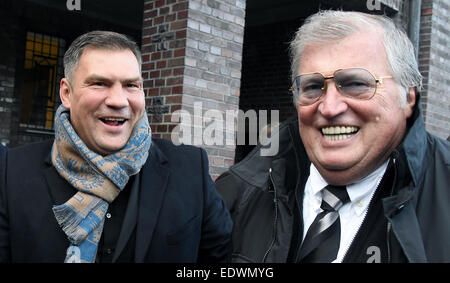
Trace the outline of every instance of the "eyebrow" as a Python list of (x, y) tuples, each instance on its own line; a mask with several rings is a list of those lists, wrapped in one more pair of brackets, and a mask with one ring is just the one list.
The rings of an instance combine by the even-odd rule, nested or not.
[[(115, 80), (99, 75), (94, 74), (92, 75), (91, 75), (86, 78), (85, 77), (85, 82), (88, 83), (96, 81), (100, 81), (109, 83), (113, 83)], [(130, 78), (121, 79), (120, 81), (121, 83), (138, 82), (143, 82), (142, 77), (132, 77)]]

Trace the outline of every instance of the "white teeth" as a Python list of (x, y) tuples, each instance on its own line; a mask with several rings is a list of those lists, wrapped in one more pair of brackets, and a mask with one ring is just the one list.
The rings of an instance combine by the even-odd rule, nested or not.
[(336, 141), (346, 139), (352, 136), (354, 134), (345, 134), (341, 135), (324, 135), (324, 137), (328, 140)]
[(329, 127), (325, 127), (321, 129), (322, 133), (325, 135), (335, 135), (346, 134), (350, 134), (354, 133), (358, 131), (358, 129), (357, 127), (347, 126), (331, 126)]
[(120, 118), (102, 118), (106, 121), (123, 121), (126, 119)]
[(336, 141), (345, 139), (349, 138), (355, 134), (359, 129), (358, 127), (348, 126), (331, 126), (329, 127), (325, 127), (321, 129), (322, 132), (324, 136), (327, 140)]

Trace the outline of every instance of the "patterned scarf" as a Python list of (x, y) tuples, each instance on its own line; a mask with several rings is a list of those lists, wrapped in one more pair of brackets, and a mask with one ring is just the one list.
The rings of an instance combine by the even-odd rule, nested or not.
[(147, 115), (145, 115), (137, 122), (127, 143), (120, 151), (106, 156), (102, 156), (90, 150), (75, 132), (69, 120), (69, 110), (61, 105), (56, 112), (55, 123), (55, 139), (52, 149), (52, 162), (58, 173), (70, 183), (78, 192), (64, 204), (54, 206), (53, 209), (56, 219), (71, 243), (67, 251), (65, 262), (95, 262), (98, 245), (103, 229), (104, 219), (109, 205), (118, 195), (128, 182), (130, 176), (137, 174), (145, 163), (148, 156), (148, 152), (151, 142), (151, 130), (148, 123)]

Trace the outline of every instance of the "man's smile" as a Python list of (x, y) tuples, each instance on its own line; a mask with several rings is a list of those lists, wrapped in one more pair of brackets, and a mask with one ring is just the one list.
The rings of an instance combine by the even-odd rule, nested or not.
[(106, 124), (110, 126), (119, 126), (125, 123), (128, 119), (124, 118), (110, 117), (103, 117), (105, 118), (100, 118), (101, 121)]
[(359, 131), (359, 127), (351, 126), (339, 125), (337, 126), (331, 126), (323, 127), (322, 126), (321, 131), (323, 135), (327, 140), (336, 141), (346, 139), (351, 137)]

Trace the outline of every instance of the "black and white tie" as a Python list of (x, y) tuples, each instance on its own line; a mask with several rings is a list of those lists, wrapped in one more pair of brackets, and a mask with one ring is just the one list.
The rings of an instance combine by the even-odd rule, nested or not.
[(321, 205), (323, 211), (319, 213), (309, 228), (301, 247), (298, 259), (299, 262), (331, 262), (336, 259), (340, 243), (340, 222), (338, 210), (346, 203), (350, 200), (345, 186), (335, 186), (329, 185), (323, 189), (323, 197)]

